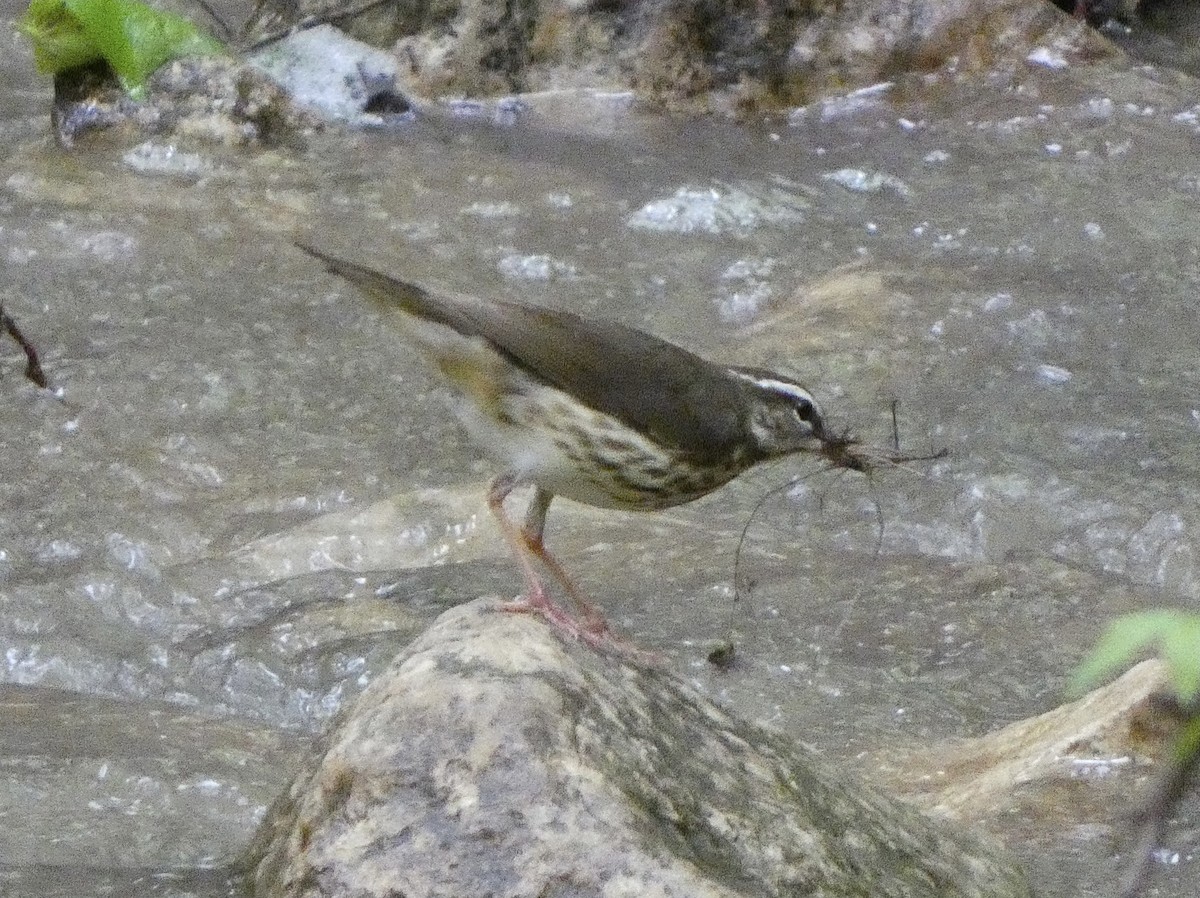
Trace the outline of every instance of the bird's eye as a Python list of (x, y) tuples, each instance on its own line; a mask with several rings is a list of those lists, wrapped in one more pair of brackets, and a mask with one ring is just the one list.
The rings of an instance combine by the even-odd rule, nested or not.
[(815, 408), (813, 404), (807, 400), (797, 399), (794, 404), (794, 410), (797, 416), (800, 420), (811, 424), (816, 416)]

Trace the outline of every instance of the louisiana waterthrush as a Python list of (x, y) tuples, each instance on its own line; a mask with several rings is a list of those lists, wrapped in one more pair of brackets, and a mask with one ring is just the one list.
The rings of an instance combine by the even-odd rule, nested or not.
[[(685, 503), (706, 495), (761, 461), (799, 452), (817, 452), (845, 467), (860, 467), (845, 451), (853, 442), (828, 430), (815, 398), (799, 383), (761, 368), (719, 365), (649, 334), (611, 321), (586, 319), (567, 312), (426, 289), (296, 243), (394, 315), (454, 388), (454, 413), (481, 448), (502, 466), (489, 488), (488, 504), (525, 572), (527, 596), (503, 606), (509, 610), (538, 612), (562, 629), (593, 643), (607, 638), (608, 628), (600, 612), (584, 599), (543, 541), (546, 513), (557, 494), (593, 506), (633, 510), (656, 510)], [(580, 623), (550, 599), (533, 565), (538, 558), (570, 594), (584, 618)], [(535, 487), (523, 524), (519, 529), (505, 513), (504, 501), (516, 487)]]

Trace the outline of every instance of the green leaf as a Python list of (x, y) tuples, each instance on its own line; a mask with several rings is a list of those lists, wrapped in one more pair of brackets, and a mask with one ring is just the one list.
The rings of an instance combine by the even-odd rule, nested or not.
[(1072, 694), (1079, 695), (1098, 684), (1116, 670), (1130, 665), (1147, 646), (1156, 643), (1167, 668), (1171, 687), (1182, 703), (1190, 703), (1200, 692), (1200, 615), (1172, 609), (1158, 609), (1123, 616), (1114, 621), (1072, 677), (1069, 689)]
[(1184, 726), (1177, 738), (1172, 751), (1175, 762), (1182, 765), (1189, 765), (1193, 759), (1200, 751), (1200, 717), (1192, 717)]
[(33, 45), (35, 65), (40, 73), (53, 74), (83, 65), (101, 58), (99, 50), (76, 19), (70, 14), (62, 0), (32, 0), (26, 14), (17, 25), (18, 30), (30, 38)]
[(30, 6), (19, 27), (34, 43), (35, 62), (41, 72), (56, 73), (99, 59), (105, 60), (131, 95), (138, 96), (144, 93), (145, 82), (154, 71), (171, 59), (187, 55), (207, 55), (225, 52), (221, 43), (197, 30), (187, 19), (157, 10), (135, 0), (31, 0)]
[(1181, 703), (1187, 706), (1200, 694), (1200, 615), (1187, 615), (1181, 613), (1177, 626), (1161, 638), (1162, 654), (1163, 659), (1168, 666), (1170, 681)]

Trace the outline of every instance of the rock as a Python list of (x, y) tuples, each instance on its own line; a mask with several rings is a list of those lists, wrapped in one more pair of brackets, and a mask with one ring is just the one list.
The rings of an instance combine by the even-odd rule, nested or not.
[[(169, 148), (174, 157), (165, 169), (185, 177), (196, 174), (178, 167), (179, 147), (203, 150), (212, 147), (275, 146), (299, 143), (301, 135), (329, 120), (374, 128), (408, 116), (412, 106), (396, 88), (397, 64), (393, 56), (353, 40), (329, 25), (296, 33), (247, 55), (245, 61), (225, 56), (184, 57), (165, 64), (150, 77), (146, 98), (137, 101), (128, 96), (107, 64), (100, 61), (56, 74), (52, 122), (57, 140), (64, 147), (73, 147), (79, 140), (103, 133), (116, 142), (152, 138), (155, 148)], [(157, 159), (135, 160), (160, 171), (164, 168)]]
[[(416, 6), (391, 0), (363, 5), (340, 0), (261, 0), (246, 31), (253, 46), (246, 63), (219, 57), (175, 61), (152, 76), (146, 101), (130, 101), (104, 63), (57, 75), (54, 128), (64, 147), (97, 132), (117, 130), (195, 146), (198, 140), (232, 146), (291, 143), (322, 119), (364, 127), (390, 126), (407, 120), (423, 98), (500, 97), (511, 94), (571, 97), (584, 89), (608, 96), (636, 96), (640, 101), (682, 112), (781, 113), (834, 96), (844, 99), (822, 110), (855, 108), (866, 100), (886, 103), (885, 91), (937, 71), (949, 76), (1014, 70), (1034, 59), (1052, 59), (1060, 66), (1116, 55), (1117, 51), (1087, 26), (1048, 5), (1016, 0), (875, 0), (866, 4), (812, 4), (798, 11), (793, 4), (646, 0), (638, 4), (583, 4), (573, 0), (510, 2), (463, 0)], [(513, 110), (504, 106), (498, 112), (505, 121)]]
[[(1170, 0), (1076, 0), (1075, 9), (1132, 58), (1164, 68), (1176, 68), (1193, 76), (1200, 75), (1200, 4)], [(1066, 0), (1056, 0), (1060, 5)]]
[(364, 114), (378, 117), (381, 123), (384, 115), (401, 115), (410, 111), (411, 104), (396, 88), (397, 61), (392, 56), (353, 39), (330, 25), (322, 25), (292, 34), (248, 55), (249, 62), (281, 86), (295, 102), (323, 118), (361, 122)]
[(150, 138), (189, 147), (213, 147), (272, 146), (291, 142), (300, 131), (317, 123), (292, 105), (284, 91), (259, 71), (225, 56), (179, 58), (163, 66), (150, 77), (146, 100), (136, 101), (127, 96), (107, 66), (101, 63), (71, 70), (55, 76), (55, 95), (51, 115), (55, 136), (61, 146), (71, 147), (84, 138), (106, 133), (113, 142), (133, 142)]
[(993, 815), (1023, 787), (1036, 783), (1044, 788), (1054, 782), (1086, 776), (1089, 768), (1102, 765), (1117, 767), (1131, 765), (1138, 756), (1162, 757), (1169, 749), (1167, 736), (1175, 730), (1163, 725), (1153, 699), (1166, 687), (1166, 666), (1154, 658), (1138, 664), (1111, 683), (1041, 715), (1016, 722), (983, 736), (920, 752), (901, 761), (880, 762), (879, 771), (897, 789), (931, 811), (964, 819), (981, 819)]
[(299, 775), (268, 816), (248, 856), (256, 896), (506, 896), (793, 896), (1029, 896), (1022, 872), (1002, 851), (956, 826), (938, 822), (831, 767), (795, 741), (739, 720), (669, 673), (561, 641), (537, 618), (497, 613), (485, 599), (447, 611), (378, 677), (324, 740), (322, 752)]
[(873, 0), (863, 3), (685, 0), (680, 2), (582, 3), (577, 0), (453, 0), (421, 5), (388, 0), (366, 4), (340, 0), (259, 0), (246, 32), (260, 44), (282, 37), (298, 26), (331, 22), (357, 38), (396, 53), (408, 92), (420, 97), (493, 96), (587, 87), (612, 91), (635, 90), (642, 101), (682, 111), (776, 112), (859, 87), (940, 71), (951, 75), (1019, 68), (1030, 51), (1041, 45), (1053, 45), (1068, 59), (1086, 60), (1117, 55), (1117, 51), (1094, 31), (1048, 4), (1019, 0)]

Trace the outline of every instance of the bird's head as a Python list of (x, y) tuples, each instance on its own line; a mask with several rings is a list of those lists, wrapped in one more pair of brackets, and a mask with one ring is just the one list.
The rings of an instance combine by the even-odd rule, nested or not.
[(825, 423), (819, 404), (806, 388), (785, 376), (763, 369), (731, 366), (730, 371), (745, 383), (751, 400), (747, 425), (762, 458), (775, 457), (803, 451), (820, 451), (825, 442), (833, 438)]

